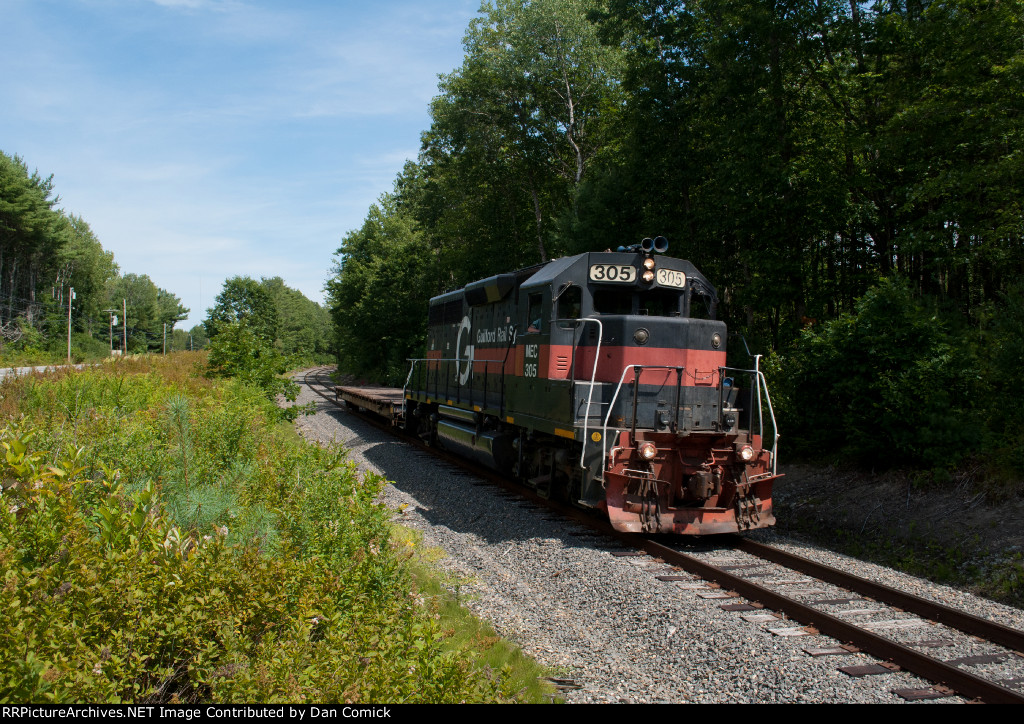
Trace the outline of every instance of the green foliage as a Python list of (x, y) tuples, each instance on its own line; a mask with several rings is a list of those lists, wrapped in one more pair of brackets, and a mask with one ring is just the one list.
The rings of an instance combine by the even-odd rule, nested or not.
[(16, 156), (12, 157), (0, 152), (0, 253), (0, 326), (7, 332), (18, 317), (27, 316), (25, 326), (32, 326), (31, 316), (40, 314), (39, 307), (27, 304), (35, 294), (38, 275), (50, 282), (58, 273), (57, 255), (62, 239), (57, 229), (60, 217), (53, 207), (57, 201), (53, 194), (52, 176), (44, 179), (36, 172), (30, 175), (24, 162)]
[(416, 224), (392, 197), (385, 196), (372, 208), (362, 228), (347, 235), (338, 253), (339, 261), (327, 286), (336, 331), (339, 364), (343, 369), (384, 382), (400, 385), (408, 371), (408, 357), (421, 356), (426, 334), (426, 311), (432, 291), (439, 291), (430, 280), (432, 252)]
[[(237, 340), (238, 328), (243, 327), (259, 341), (259, 346), (273, 348), (260, 353), (269, 363), (256, 365), (264, 367), (263, 371), (250, 370), (244, 374), (264, 378), (266, 370), (275, 365), (271, 361), (273, 351), (278, 353), (278, 360), (322, 361), (328, 356), (332, 343), (331, 320), (328, 312), (299, 292), (286, 286), (280, 277), (265, 278), (258, 282), (248, 277), (235, 277), (226, 281), (214, 307), (208, 310), (208, 317), (201, 326), (192, 330), (195, 343), (201, 347), (208, 343), (206, 335), (212, 340), (227, 332), (231, 340), (220, 341), (215, 357), (223, 357), (223, 345), (237, 346), (250, 344)], [(229, 358), (235, 353), (227, 352)]]
[[(217, 336), (211, 341), (208, 362), (209, 373), (216, 376), (234, 377), (261, 390), (271, 400), (280, 394), (288, 401), (294, 401), (298, 393), (298, 385), (281, 376), (291, 367), (291, 360), (274, 350), (266, 340), (253, 332), (247, 324), (235, 322), (219, 325)], [(292, 406), (281, 413), (293, 418), (301, 411)]]
[(955, 464), (982, 443), (982, 418), (975, 406), (979, 389), (978, 361), (972, 357), (972, 350), (948, 330), (940, 315), (915, 300), (906, 284), (898, 280), (885, 280), (858, 301), (856, 312), (824, 324), (819, 331), (806, 331), (784, 368), (789, 382), (782, 409), (796, 433), (805, 451), (839, 450), (862, 461), (882, 465), (909, 464), (939, 467)]
[(412, 587), (389, 540), (388, 512), (374, 501), (384, 482), (373, 478), (361, 481), (339, 450), (278, 442), (272, 406), (261, 391), (234, 381), (215, 385), (186, 377), (193, 360), (184, 356), (151, 366), (140, 360), (51, 379), (19, 379), (4, 384), (4, 401), (17, 400), (25, 421), (0, 428), (0, 600), (6, 623), (0, 631), (0, 702), (9, 703), (131, 702), (135, 703), (392, 701), (443, 702), (508, 700), (513, 696), (505, 679), (478, 670), (464, 652), (442, 650), (443, 635)]
[[(169, 330), (189, 312), (173, 294), (156, 287), (146, 275), (120, 274), (112, 254), (104, 250), (85, 219), (54, 209), (52, 177), (44, 179), (36, 173), (30, 174), (22, 159), (0, 153), (0, 350), (6, 363), (45, 363), (63, 360), (67, 354), (68, 297), (74, 292), (71, 304), (72, 356), (77, 360), (107, 357), (110, 344), (109, 309), (122, 309), (126, 299), (129, 319), (128, 350), (142, 352), (161, 349), (165, 323)], [(120, 328), (116, 345), (120, 348), (124, 330)]]
[(988, 423), (994, 452), (993, 484), (1010, 482), (1009, 488), (1017, 487), (1012, 484), (1024, 477), (1024, 387), (1020, 384), (1024, 377), (1024, 315), (1024, 286), (1017, 284), (1009, 289), (994, 308), (990, 333), (981, 339), (989, 354), (985, 377), (988, 384), (987, 408), (990, 412)]
[[(174, 324), (186, 318), (189, 310), (181, 305), (180, 300), (171, 293), (157, 287), (147, 275), (125, 274), (108, 282), (106, 292), (106, 308), (117, 310), (127, 305), (127, 320), (119, 318), (122, 338), (125, 333), (124, 325), (127, 324), (128, 353), (141, 353), (163, 350), (164, 324), (169, 336), (172, 332)], [(114, 328), (114, 347), (118, 346), (118, 330)]]
[(269, 345), (276, 337), (278, 322), (278, 314), (274, 301), (268, 291), (253, 279), (246, 277), (234, 277), (225, 281), (222, 292), (217, 296), (214, 307), (208, 310), (208, 316), (204, 323), (207, 333), (212, 340), (226, 329), (243, 326), (249, 329), (251, 333)]
[(925, 3), (766, 3), (749, 0), (606, 2), (504, 0), (485, 4), (466, 32), (464, 63), (441, 80), (417, 164), (408, 164), (391, 194), (371, 209), (362, 228), (345, 238), (329, 287), (343, 369), (395, 384), (422, 343), (427, 296), (500, 272), (527, 266), (554, 255), (604, 249), (658, 233), (670, 237), (672, 255), (690, 259), (718, 286), (721, 317), (759, 349), (775, 353), (765, 361), (783, 417), (784, 443), (809, 454), (841, 454), (879, 465), (920, 465), (933, 471), (984, 454), (995, 476), (1019, 481), (1024, 448), (1017, 347), (1022, 326), (1011, 289), (1024, 269), (1024, 214), (1019, 189), (1024, 173), (1024, 1), (947, 0)]
[(306, 297), (300, 292), (287, 286), (280, 277), (262, 278), (260, 284), (272, 299), (277, 313), (278, 323), (275, 345), (286, 355), (292, 355), (308, 359), (321, 359), (330, 354), (332, 338), (331, 319), (328, 311)]

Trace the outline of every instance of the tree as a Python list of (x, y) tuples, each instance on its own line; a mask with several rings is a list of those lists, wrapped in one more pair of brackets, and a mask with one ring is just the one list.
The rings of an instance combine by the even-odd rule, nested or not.
[(104, 249), (84, 218), (53, 208), (60, 200), (53, 195), (52, 177), (42, 178), (37, 172), (30, 175), (22, 159), (0, 153), (0, 347), (6, 341), (15, 341), (29, 357), (64, 356), (69, 305), (72, 313), (72, 341), (86, 357), (106, 348), (108, 332), (108, 309), (120, 309), (125, 299), (129, 307), (129, 337), (133, 351), (157, 350), (162, 346), (164, 324), (170, 329), (188, 313), (175, 295), (156, 287), (147, 275), (120, 275), (112, 254)]
[(118, 268), (112, 253), (104, 250), (87, 222), (77, 215), (60, 216), (57, 226), (62, 242), (57, 258), (63, 281), (74, 288), (78, 307), (74, 318), (79, 328), (90, 334), (101, 334), (107, 331), (108, 316), (105, 310), (111, 308), (106, 293), (108, 287), (118, 276)]
[(60, 245), (60, 236), (53, 231), (60, 215), (52, 208), (59, 200), (53, 196), (52, 176), (43, 179), (37, 172), (30, 175), (24, 162), (17, 156), (12, 157), (0, 152), (0, 327), (5, 327), (19, 317), (23, 317), (29, 326), (40, 312), (42, 299), (37, 293), (38, 288), (50, 285), (56, 272), (56, 253)]
[(181, 305), (180, 299), (171, 293), (157, 287), (147, 275), (125, 274), (110, 281), (107, 286), (107, 308), (116, 310), (124, 305), (127, 309), (127, 320), (121, 320), (122, 324), (127, 323), (127, 346), (130, 353), (162, 350), (164, 331), (171, 332), (175, 323), (186, 318), (189, 310)]
[[(299, 385), (281, 376), (288, 370), (290, 360), (276, 351), (264, 338), (256, 334), (248, 323), (237, 321), (221, 324), (218, 335), (211, 340), (208, 361), (208, 374), (212, 376), (231, 377), (258, 388), (271, 400), (282, 394), (287, 401), (295, 401), (299, 391)], [(293, 420), (307, 409), (303, 407), (293, 406), (278, 411), (283, 419)]]
[[(458, 71), (442, 78), (439, 96), (432, 102), (432, 127), (424, 137), (424, 158), (429, 178), (449, 183), (465, 174), (474, 179), (493, 178), (477, 188), (483, 194), (461, 194), (458, 201), (490, 200), (494, 192), (507, 198), (510, 188), (532, 217), (535, 259), (543, 261), (562, 248), (558, 242), (550, 249), (550, 221), (564, 213), (576, 218), (575, 196), (590, 162), (604, 143), (599, 115), (616, 107), (616, 68), (619, 56), (617, 49), (601, 45), (596, 30), (586, 17), (591, 4), (580, 0), (501, 0), (483, 5), (484, 17), (472, 21), (465, 37), (466, 60)], [(520, 236), (503, 233), (504, 241)]]
[(276, 338), (278, 326), (278, 316), (274, 301), (269, 292), (258, 282), (248, 277), (236, 277), (225, 281), (222, 291), (216, 298), (214, 307), (207, 310), (208, 316), (204, 323), (208, 336), (213, 340), (223, 327), (230, 324), (239, 323), (247, 327), (256, 335), (267, 343), (272, 344)]
[(340, 367), (354, 373), (397, 384), (404, 380), (408, 358), (421, 356), (426, 334), (427, 309), (430, 296), (437, 290), (432, 282), (431, 249), (408, 212), (400, 207), (394, 195), (387, 195), (371, 208), (361, 229), (348, 234), (336, 254), (338, 258), (327, 287), (331, 312), (335, 324), (337, 351)]
[(279, 349), (286, 355), (301, 355), (307, 357), (329, 354), (332, 340), (331, 323), (329, 312), (297, 290), (288, 287), (280, 277), (262, 278), (260, 283), (270, 296), (277, 312), (278, 320), (276, 343)]
[(200, 323), (191, 328), (188, 333), (190, 338), (190, 345), (189, 349), (199, 350), (209, 346), (209, 337), (206, 332), (206, 328), (204, 324)]

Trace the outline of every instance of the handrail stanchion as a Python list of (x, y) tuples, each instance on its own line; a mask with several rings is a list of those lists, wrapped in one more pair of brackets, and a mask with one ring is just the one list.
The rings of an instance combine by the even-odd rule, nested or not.
[[(720, 367), (724, 371), (730, 371), (752, 375), (754, 379), (750, 387), (752, 396), (756, 390), (758, 398), (758, 423), (760, 427), (759, 432), (762, 437), (762, 448), (764, 443), (763, 436), (763, 423), (761, 399), (761, 392), (763, 388), (764, 398), (768, 406), (771, 423), (773, 427), (773, 445), (771, 449), (772, 463), (772, 474), (777, 475), (777, 445), (780, 437), (777, 426), (777, 422), (764, 373), (756, 366), (754, 370), (726, 367)], [(753, 410), (751, 410), (751, 417), (750, 424), (753, 425)], [(753, 404), (753, 396), (750, 403)]]
[[(630, 369), (641, 367), (638, 365), (631, 364), (625, 366), (617, 386), (605, 417), (602, 432), (602, 462), (601, 477), (596, 479), (604, 482), (604, 460), (607, 454), (607, 436), (608, 424), (620, 391), (624, 382), (626, 375)], [(647, 369), (656, 369), (677, 370), (681, 376), (686, 367), (682, 367), (663, 365), (646, 366)], [(635, 413), (634, 415), (634, 434), (635, 432)]]
[[(588, 322), (597, 323), (599, 333), (590, 383), (584, 419), (583, 438), (583, 443), (581, 447), (580, 467), (585, 469), (585, 455), (588, 437), (589, 420), (592, 397), (595, 385), (597, 367), (600, 356), (600, 351), (603, 338), (603, 326), (600, 320), (589, 318), (584, 318), (577, 320), (584, 325)], [(573, 366), (575, 362), (575, 347), (574, 351)]]
[(642, 365), (636, 365), (634, 374), (633, 389), (632, 420), (630, 436), (630, 442), (635, 445), (636, 439), (637, 416), (640, 378), (644, 369)]

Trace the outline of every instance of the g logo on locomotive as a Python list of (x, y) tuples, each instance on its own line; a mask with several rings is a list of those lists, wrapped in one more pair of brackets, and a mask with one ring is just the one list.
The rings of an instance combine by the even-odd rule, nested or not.
[[(457, 337), (455, 367), (455, 373), (460, 385), (466, 385), (472, 371), (474, 350), (474, 346), (469, 342), (473, 339), (469, 333), (471, 330), (471, 321), (468, 315), (462, 319)], [(465, 350), (465, 356), (466, 362), (465, 369), (461, 369), (462, 359), (462, 341), (463, 333), (467, 333), (467, 344)]]

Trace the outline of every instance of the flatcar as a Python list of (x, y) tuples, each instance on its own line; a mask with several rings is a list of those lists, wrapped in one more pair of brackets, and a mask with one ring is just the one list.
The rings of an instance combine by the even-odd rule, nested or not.
[(668, 241), (661, 236), (618, 251), (583, 253), (481, 280), (430, 300), (426, 358), (411, 360), (399, 416), (406, 428), (439, 446), (514, 476), (542, 495), (605, 511), (616, 530), (633, 532), (699, 535), (744, 531), (773, 525), (772, 486), (777, 477), (777, 433), (764, 378), (755, 355), (752, 370), (726, 366), (727, 326), (716, 318), (717, 290), (690, 262), (666, 256)]

